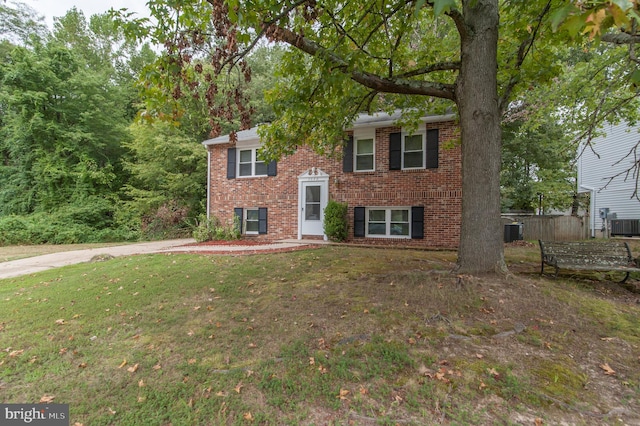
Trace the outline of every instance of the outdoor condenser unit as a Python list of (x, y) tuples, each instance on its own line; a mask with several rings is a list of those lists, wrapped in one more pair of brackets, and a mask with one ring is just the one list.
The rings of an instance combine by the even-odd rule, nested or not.
[(610, 234), (613, 236), (640, 236), (640, 219), (615, 219), (610, 221)]

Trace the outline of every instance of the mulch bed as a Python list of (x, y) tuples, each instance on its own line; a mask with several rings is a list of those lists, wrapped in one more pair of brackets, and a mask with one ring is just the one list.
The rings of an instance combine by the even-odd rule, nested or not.
[(182, 247), (198, 246), (199, 247), (215, 246), (217, 249), (207, 250), (203, 250), (200, 248), (192, 252), (188, 252), (181, 251), (181, 253), (206, 254), (233, 255), (248, 255), (274, 253), (290, 252), (300, 250), (305, 250), (320, 247), (315, 245), (302, 245), (293, 247), (264, 249), (250, 249), (238, 251), (239, 250), (225, 250), (217, 247), (224, 246), (248, 246), (246, 247), (269, 245), (275, 244), (275, 241), (246, 239), (240, 239), (238, 240), (216, 240), (190, 244)]
[(189, 244), (189, 246), (253, 246), (274, 244), (275, 241), (264, 240), (246, 239), (239, 239), (237, 240), (218, 240), (208, 241), (197, 243)]

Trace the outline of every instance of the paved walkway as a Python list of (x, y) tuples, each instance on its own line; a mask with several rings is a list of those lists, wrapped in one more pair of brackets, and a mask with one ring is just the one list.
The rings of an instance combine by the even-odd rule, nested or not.
[(0, 279), (22, 276), (50, 269), (89, 261), (97, 255), (125, 256), (136, 254), (171, 252), (240, 252), (268, 250), (268, 251), (297, 248), (306, 245), (305, 243), (297, 242), (291, 240), (259, 245), (190, 245), (196, 242), (192, 239), (158, 241), (132, 244), (120, 246), (105, 247), (61, 252), (32, 257), (5, 262), (0, 262)]

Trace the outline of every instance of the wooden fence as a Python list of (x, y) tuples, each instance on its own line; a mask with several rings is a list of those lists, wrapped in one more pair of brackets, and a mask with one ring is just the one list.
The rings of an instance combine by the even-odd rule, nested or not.
[(523, 223), (523, 234), (524, 240), (568, 241), (581, 240), (589, 238), (589, 217), (567, 216), (518, 216), (514, 217), (502, 218), (504, 224), (516, 222)]

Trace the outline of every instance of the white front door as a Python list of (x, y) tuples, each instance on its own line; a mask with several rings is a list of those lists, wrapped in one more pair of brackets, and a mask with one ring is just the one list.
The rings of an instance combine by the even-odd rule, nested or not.
[(320, 171), (314, 170), (315, 174), (310, 173), (300, 177), (299, 186), (299, 239), (304, 235), (324, 236), (323, 224), (324, 218), (324, 210), (328, 201), (328, 176), (324, 174)]

